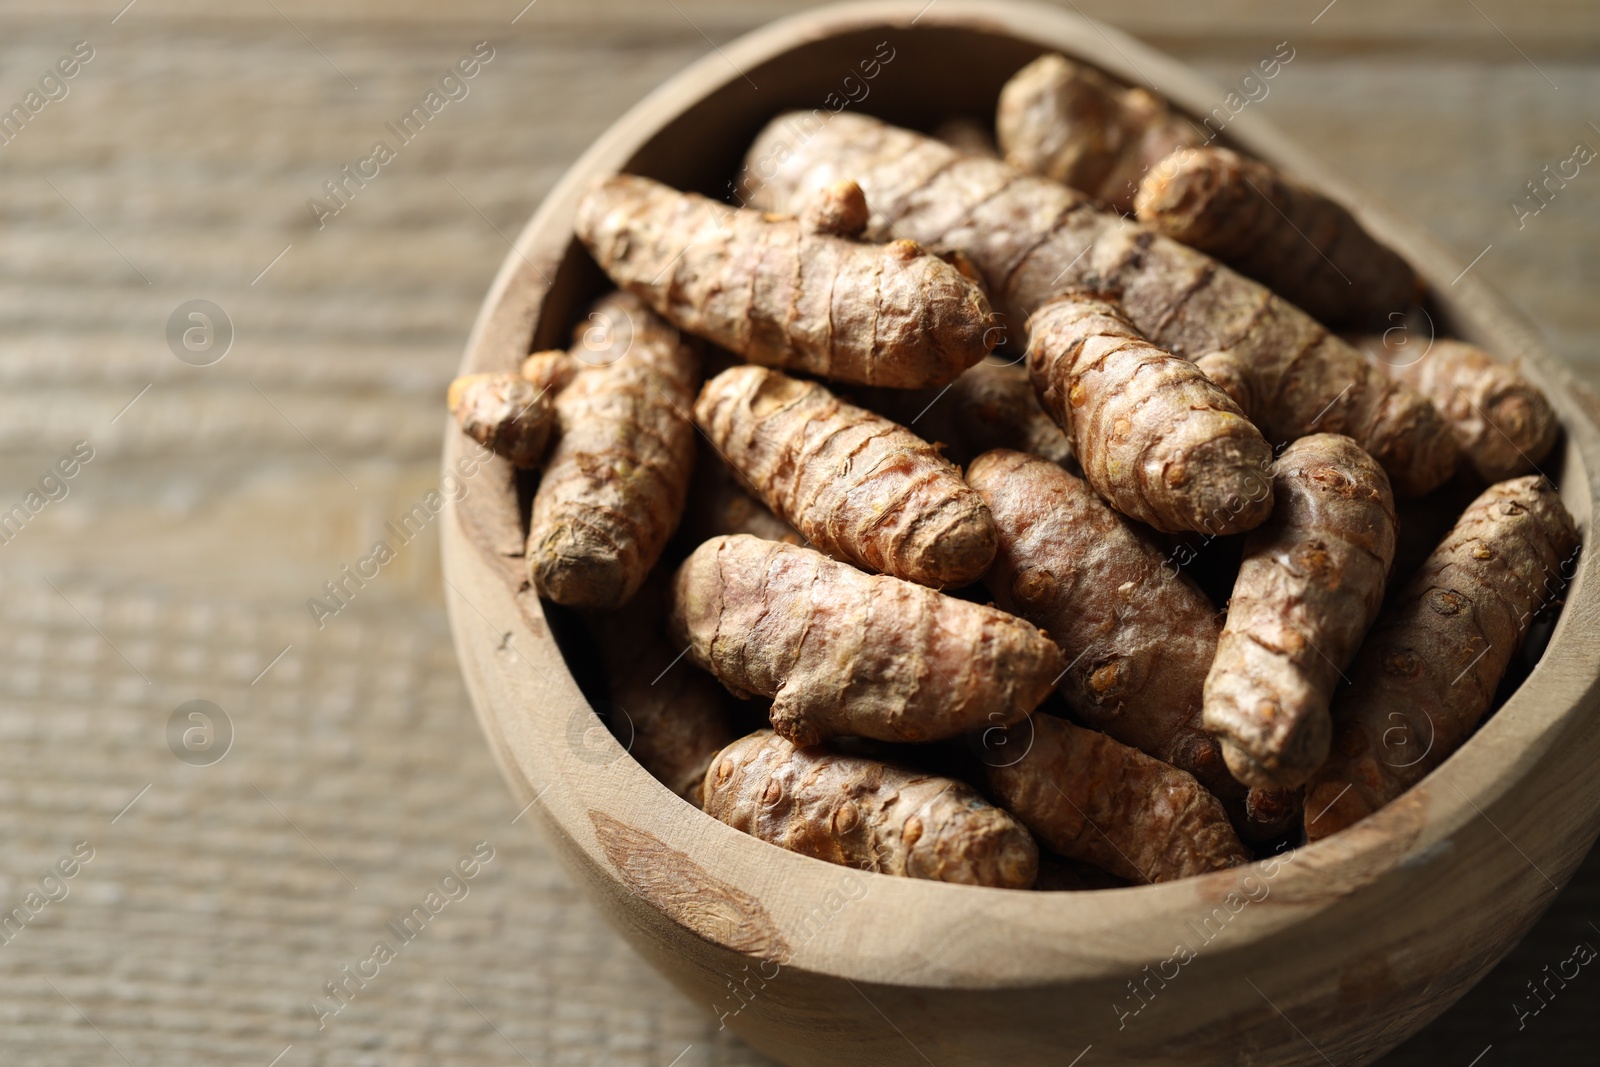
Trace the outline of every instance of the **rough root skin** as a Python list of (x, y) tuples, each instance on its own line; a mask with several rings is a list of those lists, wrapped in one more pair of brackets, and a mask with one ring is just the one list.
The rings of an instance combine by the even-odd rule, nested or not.
[(1499, 683), (1535, 615), (1558, 599), (1579, 542), (1578, 531), (1553, 487), (1540, 476), (1529, 476), (1492, 485), (1470, 505), (1447, 537), (1385, 613), (1361, 649), (1350, 672), (1351, 682), (1335, 702), (1332, 756), (1306, 787), (1307, 835), (1314, 841), (1358, 822), (1407, 790), (1461, 746), (1490, 707)]
[(1237, 866), (1252, 859), (1235, 833), (1220, 802), (1188, 774), (1102, 734), (1041, 713), (1027, 724), (1009, 728), (1019, 745), (1027, 744), (1026, 754), (1014, 763), (987, 769), (988, 787), (997, 800), (1050, 848), (1068, 858), (1092, 864), (1122, 878), (1143, 883), (1164, 882)]
[(1277, 506), (1270, 520), (1249, 535), (1218, 648), (1205, 685), (1203, 723), (1221, 742), (1232, 775), (1253, 787), (1289, 789), (1303, 785), (1327, 758), (1332, 729), (1328, 705), (1341, 675), (1380, 609), (1395, 549), (1396, 521), (1392, 492), (1381, 468), (1348, 437), (1325, 434), (1299, 439), (1284, 452), (1272, 470)]
[(1421, 296), (1422, 284), (1414, 271), (1398, 254), (1376, 241), (1342, 205), (1284, 175), (1273, 166), (1222, 148), (1180, 149), (1153, 167), (1143, 178), (1134, 204), (1138, 220), (1165, 235), (1214, 257), (1267, 286), (1317, 320), (1330, 325), (1363, 322), (1373, 315), (1403, 310)]
[(1554, 447), (1561, 425), (1543, 392), (1514, 367), (1463, 341), (1435, 338), (1422, 357), (1415, 358), (1404, 348), (1389, 349), (1382, 335), (1356, 337), (1355, 345), (1392, 379), (1405, 383), (1430, 398), (1451, 425), (1463, 454), (1484, 481), (1491, 483), (1533, 473)]
[(1302, 789), (1283, 790), (1252, 787), (1247, 791), (1245, 803), (1246, 829), (1252, 833), (1248, 836), (1242, 834), (1248, 844), (1255, 846), (1278, 842), (1292, 833), (1298, 838), (1303, 828), (1304, 818), (1304, 793)]
[(1086, 293), (1068, 293), (1037, 310), (1029, 323), (1029, 371), (1043, 406), (1067, 432), (1088, 482), (1119, 511), (1165, 532), (1193, 531), (1219, 535), (1241, 532), (1261, 524), (1272, 511), (1271, 447), (1228, 395), (1192, 364), (1149, 343), (1114, 303)]
[(815, 745), (836, 734), (915, 743), (953, 737), (975, 728), (1008, 724), (1025, 717), (1046, 697), (1063, 664), (1058, 648), (1032, 625), (1000, 610), (960, 600), (888, 576), (870, 576), (809, 549), (738, 534), (705, 542), (679, 569), (674, 585), (673, 630), (692, 662), (710, 671), (736, 694), (772, 696), (771, 722), (777, 732), (799, 746)]
[(1085, 481), (1038, 457), (998, 449), (977, 458), (968, 469), (968, 480), (989, 505), (1000, 534), (1000, 546), (985, 582), (997, 605), (1041, 627), (1059, 645), (1069, 666), (1057, 685), (1075, 715), (1114, 738), (1196, 775), (1212, 789), (1221, 789), (1228, 777), (1219, 747), (1200, 724), (1203, 682), (1214, 654), (1220, 629), (1213, 604), (1169, 562), (1151, 538), (1105, 504)]
[(704, 783), (705, 810), (717, 819), (771, 844), (828, 862), (889, 875), (1012, 889), (1030, 889), (1037, 874), (1038, 852), (1032, 837), (1011, 815), (987, 802), (968, 785), (873, 760), (799, 748), (764, 729), (735, 742), (715, 757)]
[(600, 301), (596, 314), (619, 317), (629, 323), (625, 352), (608, 363), (587, 365), (555, 399), (560, 434), (534, 498), (527, 547), (530, 575), (541, 596), (574, 607), (615, 608), (627, 602), (639, 588), (676, 527), (684, 507), (695, 452), (695, 431), (688, 417), (698, 379), (698, 358), (679, 336), (633, 296), (617, 293)]
[(934, 447), (891, 421), (840, 400), (823, 387), (758, 366), (732, 367), (705, 384), (695, 408), (696, 421), (719, 452), (761, 499), (821, 551), (866, 568), (934, 587), (959, 586), (977, 580), (993, 558), (996, 534), (987, 507)]
[(450, 384), (446, 403), (461, 430), (480, 444), (507, 458), (515, 467), (528, 468), (538, 466), (547, 449), (555, 419), (548, 391), (535, 386), (515, 373), (480, 373), (459, 377)]
[(815, 234), (828, 234), (849, 238), (857, 238), (864, 232), (869, 220), (870, 212), (860, 185), (847, 179), (822, 190), (801, 211), (800, 224), (803, 230)]
[(976, 455), (997, 448), (1006, 448), (1037, 455), (1069, 469), (1076, 469), (1071, 441), (1040, 404), (1025, 367), (1022, 363), (999, 363), (986, 360), (963, 374), (950, 390), (961, 442), (970, 455)]
[(714, 756), (735, 738), (726, 712), (724, 692), (710, 676), (685, 664), (674, 664), (680, 652), (667, 641), (666, 629), (670, 582), (664, 577), (652, 577), (624, 611), (586, 613), (585, 623), (600, 652), (610, 684), (611, 707), (609, 715), (611, 731), (644, 769), (674, 792), (700, 807), (704, 778)]
[(1008, 323), (1019, 325), (1051, 299), (1075, 288), (1107, 293), (1117, 299), (1130, 320), (1151, 342), (1178, 356), (1197, 361), (1212, 353), (1248, 385), (1241, 406), (1270, 442), (1284, 443), (1317, 431), (1350, 435), (1384, 466), (1398, 495), (1422, 495), (1453, 474), (1457, 447), (1447, 424), (1425, 397), (1373, 370), (1359, 354), (1293, 305), (1195, 250), (1096, 208), (1080, 194), (1049, 180), (1021, 173), (1001, 162), (961, 154), (934, 139), (847, 110), (818, 128), (808, 114), (781, 116), (765, 129), (747, 154), (747, 195), (764, 208), (779, 210), (803, 204), (813, 191), (847, 175), (861, 184), (874, 211), (867, 237), (901, 233), (935, 252), (963, 251), (982, 274), (991, 298)]
[(552, 398), (564, 389), (582, 368), (583, 364), (566, 350), (549, 350), (535, 353), (525, 358), (520, 367), (520, 376), (538, 389), (546, 390)]
[(1001, 90), (997, 116), (998, 137), (1007, 161), (1021, 170), (1041, 175), (1092, 195), (1124, 214), (1131, 210), (1140, 176), (1175, 149), (1203, 144), (1207, 139), (1205, 132), (1171, 111), (1166, 103), (1144, 89), (1119, 86), (1094, 69), (1080, 66), (1057, 54), (1044, 55), (1020, 70)]
[(910, 388), (946, 384), (989, 352), (1000, 337), (984, 292), (953, 267), (907, 240), (878, 245), (855, 242), (827, 230), (866, 218), (866, 207), (838, 186), (818, 191), (826, 200), (820, 207), (801, 205), (813, 230), (796, 218), (780, 218), (683, 193), (647, 179), (623, 175), (607, 180), (585, 197), (578, 210), (577, 232), (596, 259), (618, 285), (635, 293), (676, 325), (763, 365), (795, 369), (843, 381)]

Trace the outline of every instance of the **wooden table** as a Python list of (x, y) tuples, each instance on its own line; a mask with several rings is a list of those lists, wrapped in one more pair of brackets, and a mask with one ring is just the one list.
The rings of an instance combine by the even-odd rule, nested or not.
[[(424, 528), (320, 626), (307, 606), (435, 484), (442, 396), (479, 300), (512, 236), (569, 161), (638, 96), (716, 44), (797, 6), (772, 0), (465, 0), (453, 4), (309, 0), (6, 0), (0, 7), (0, 105), (19, 101), (81, 41), (78, 64), (0, 150), (0, 512), (21, 501), (74, 446), (93, 457), (66, 482), (45, 481), (42, 508), (0, 545), (0, 914), (0, 1062), (66, 1064), (746, 1064), (765, 1063), (647, 969), (578, 897), (507, 798), (466, 704), (445, 625), (435, 529)], [(1297, 55), (1258, 106), (1440, 235), (1541, 322), (1560, 353), (1600, 384), (1600, 305), (1594, 301), (1600, 177), (1586, 168), (1522, 226), (1509, 202), (1581, 142), (1600, 145), (1600, 10), (1579, 0), (1291, 3), (1070, 0), (1185, 57), (1225, 83), (1285, 39)], [(1592, 860), (1520, 948), (1457, 1008), (1385, 1064), (1578, 1062), (1600, 1036), (1587, 969), (1533, 1016), (1526, 986), (1600, 935), (1600, 863)], [(308, 205), (481, 40), (494, 52), (475, 79), (321, 228)], [(494, 856), (469, 881), (447, 882), (436, 914), (368, 980), (345, 977), (473, 850)], [(211, 301), (213, 334), (181, 342), (192, 300)], [(346, 981), (342, 1005), (324, 987)]]

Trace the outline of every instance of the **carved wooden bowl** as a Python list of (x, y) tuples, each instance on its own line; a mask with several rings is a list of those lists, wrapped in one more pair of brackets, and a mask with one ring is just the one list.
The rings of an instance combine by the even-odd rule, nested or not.
[[(581, 693), (546, 611), (524, 578), (522, 510), (510, 471), (496, 464), (475, 473), (443, 529), (447, 594), (460, 660), (483, 729), (511, 787), (581, 887), (648, 961), (750, 1043), (788, 1064), (1071, 1064), (1092, 1045), (1084, 1064), (1365, 1064), (1427, 1024), (1500, 960), (1556, 896), (1600, 831), (1600, 723), (1596, 720), (1600, 597), (1592, 550), (1585, 550), (1562, 617), (1536, 669), (1468, 744), (1402, 798), (1357, 827), (1277, 860), (1165, 885), (1087, 892), (1027, 893), (864, 874), (785, 852), (714, 821), (658, 785), (612, 738)], [(957, 113), (988, 118), (1004, 79), (1046, 49), (1082, 58), (1131, 83), (1152, 85), (1197, 116), (1211, 112), (1228, 94), (1126, 36), (1047, 6), (918, 0), (832, 6), (780, 22), (716, 51), (649, 96), (608, 130), (546, 199), (505, 261), (479, 316), (461, 371), (511, 370), (529, 350), (564, 346), (574, 322), (605, 282), (570, 234), (576, 201), (596, 179), (622, 169), (721, 196), (757, 129), (783, 109), (846, 106), (924, 130)], [(1440, 327), (1523, 363), (1565, 422), (1565, 443), (1547, 466), (1589, 541), (1600, 433), (1580, 389), (1524, 319), (1431, 239), (1387, 212), (1245, 108), (1226, 128), (1234, 144), (1295, 171), (1345, 203), (1431, 282)], [(894, 52), (867, 90), (842, 81), (883, 42)], [(446, 468), (458, 474), (462, 438), (446, 434)]]

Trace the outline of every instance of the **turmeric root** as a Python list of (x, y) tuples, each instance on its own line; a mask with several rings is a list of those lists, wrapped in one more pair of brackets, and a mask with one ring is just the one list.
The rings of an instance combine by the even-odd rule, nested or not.
[[(865, 409), (904, 428), (937, 450), (939, 454), (959, 468), (970, 456), (956, 418), (955, 395), (960, 387), (957, 383), (945, 387), (906, 390), (883, 387), (855, 386), (838, 390), (837, 395), (846, 402)], [(971, 370), (976, 370), (986, 365), (981, 362)], [(965, 372), (956, 383), (968, 377)]]
[(817, 383), (801, 381), (761, 367), (743, 366), (726, 371), (705, 384), (695, 408), (695, 419), (713, 445), (772, 509), (822, 551), (864, 567), (934, 587), (965, 585), (979, 578), (993, 557), (996, 533), (986, 506), (936, 449), (899, 425), (839, 400)]
[(921, 773), (874, 760), (798, 748), (776, 734), (763, 729), (733, 743), (715, 757), (704, 783), (704, 809), (717, 819), (771, 844), (829, 862), (890, 875), (1023, 890), (1033, 885), (1038, 863), (1037, 847), (1027, 830), (964, 783)]
[(946, 384), (989, 352), (999, 338), (984, 292), (953, 267), (907, 240), (872, 246), (851, 240), (867, 223), (866, 205), (854, 183), (823, 190), (805, 206), (803, 219), (779, 218), (734, 208), (642, 178), (618, 175), (597, 187), (581, 203), (576, 224), (578, 235), (615, 282), (640, 296), (673, 323), (761, 364), (800, 370), (843, 381), (910, 388)]
[(1462, 341), (1435, 338), (1422, 356), (1413, 358), (1410, 350), (1390, 350), (1382, 334), (1358, 337), (1354, 343), (1370, 360), (1392, 378), (1405, 383), (1429, 397), (1450, 424), (1464, 456), (1483, 480), (1491, 483), (1535, 472), (1554, 446), (1560, 425), (1543, 392), (1514, 367), (1499, 361), (1481, 349)]
[(846, 180), (821, 190), (800, 210), (799, 221), (801, 232), (812, 235), (857, 238), (866, 228), (870, 215), (863, 192), (855, 182)]
[(709, 675), (685, 664), (676, 664), (680, 651), (669, 644), (665, 635), (671, 585), (667, 579), (652, 577), (623, 611), (586, 613), (585, 623), (595, 642), (610, 683), (611, 730), (651, 776), (699, 807), (704, 779), (712, 758), (735, 738), (725, 707), (725, 693)]
[(631, 599), (677, 526), (685, 502), (694, 454), (695, 430), (688, 419), (698, 375), (696, 356), (675, 331), (630, 295), (614, 294), (596, 305), (601, 313), (624, 316), (631, 324), (631, 342), (625, 355), (608, 364), (585, 367), (555, 399), (560, 434), (533, 501), (527, 550), (531, 578), (541, 595), (563, 605), (613, 609)]
[(1271, 480), (1266, 471), (1272, 461), (1272, 448), (1231, 399), (1192, 363), (1169, 354), (1144, 339), (1115, 304), (1086, 293), (1071, 292), (1044, 305), (1030, 321), (1029, 372), (1044, 407), (1067, 432), (1088, 482), (1119, 511), (1161, 530), (1231, 534), (1254, 527), (1266, 519), (1273, 507)]
[(1007, 730), (1024, 743), (1032, 732), (1025, 756), (1009, 765), (987, 768), (988, 787), (997, 800), (1050, 848), (1068, 858), (1089, 863), (1119, 877), (1142, 883), (1164, 882), (1244, 864), (1251, 858), (1235, 833), (1220, 802), (1188, 774), (1094, 730), (1085, 729), (1046, 713)]
[(523, 360), (520, 369), (520, 376), (538, 389), (547, 391), (552, 398), (567, 386), (583, 365), (579, 360), (564, 350), (548, 350), (534, 353)]
[(1007, 162), (1022, 170), (1038, 174), (1087, 193), (1124, 214), (1131, 210), (1140, 176), (1175, 149), (1205, 144), (1208, 135), (1147, 90), (1118, 86), (1098, 71), (1072, 62), (1058, 54), (1046, 54), (1023, 68), (1003, 86), (998, 105), (997, 131)]
[(737, 695), (772, 696), (771, 724), (779, 734), (802, 748), (840, 734), (894, 741), (932, 741), (953, 737), (977, 727), (1008, 724), (1028, 715), (1047, 695), (1062, 664), (1059, 649), (1032, 625), (997, 609), (963, 601), (887, 576), (869, 576), (810, 549), (740, 535), (716, 538), (699, 547), (678, 570), (674, 585), (673, 630), (691, 661), (708, 670)]
[(973, 456), (997, 448), (1006, 448), (1033, 454), (1070, 468), (1075, 467), (1071, 441), (1040, 404), (1024, 365), (1000, 363), (985, 360), (964, 373), (950, 390), (962, 445)]
[(1091, 726), (1197, 777), (1220, 791), (1228, 778), (1219, 746), (1200, 724), (1203, 684), (1220, 635), (1215, 608), (1149, 537), (1106, 505), (1085, 481), (1038, 457), (998, 449), (979, 457), (968, 467), (967, 478), (991, 509), (1000, 536), (999, 549), (985, 582), (997, 605), (1043, 628), (1060, 647), (1068, 664), (1057, 685), (1071, 710)]
[(480, 444), (509, 459), (514, 466), (524, 468), (536, 467), (545, 455), (555, 418), (548, 390), (539, 388), (514, 373), (480, 373), (462, 376), (453, 381), (448, 390), (447, 405), (462, 430)]
[(1392, 494), (1382, 469), (1348, 437), (1324, 434), (1299, 439), (1282, 454), (1273, 469), (1277, 506), (1270, 520), (1249, 535), (1221, 637), (1205, 684), (1203, 722), (1220, 741), (1232, 775), (1251, 786), (1289, 789), (1303, 784), (1326, 759), (1332, 730), (1328, 707), (1334, 688), (1382, 605), (1386, 577), (1395, 556), (1396, 522)]
[(1361, 356), (1293, 305), (1194, 250), (1094, 207), (1085, 197), (1047, 179), (1025, 175), (1001, 162), (961, 154), (934, 139), (846, 111), (819, 127), (806, 115), (780, 117), (763, 131), (747, 155), (746, 188), (754, 203), (771, 210), (797, 207), (819, 188), (846, 175), (858, 181), (875, 210), (866, 235), (872, 239), (892, 232), (915, 239), (934, 252), (963, 251), (984, 279), (990, 297), (1009, 323), (1020, 324), (1051, 299), (1071, 289), (1089, 289), (1113, 296), (1147, 340), (1178, 356), (1195, 360), (1210, 377), (1218, 364), (1232, 371), (1238, 392), (1229, 392), (1269, 441), (1286, 442), (1313, 432), (1347, 433), (1384, 466), (1397, 493), (1420, 496), (1452, 474), (1457, 450), (1447, 424), (1424, 396), (1372, 369)]
[[(1236, 827), (1243, 827), (1240, 831), (1241, 838), (1259, 854), (1271, 845), (1292, 837), (1294, 842), (1298, 842), (1303, 832), (1304, 818), (1304, 789), (1268, 789), (1251, 786), (1246, 793), (1242, 821), (1230, 810), (1230, 816), (1234, 817)], [(1224, 800), (1224, 808), (1230, 808), (1228, 801)]]
[(1422, 285), (1414, 270), (1397, 254), (1371, 237), (1344, 206), (1282, 174), (1276, 167), (1223, 148), (1180, 149), (1151, 169), (1143, 178), (1134, 204), (1138, 219), (1163, 234), (1210, 255), (1263, 284), (1316, 319), (1328, 325), (1363, 322), (1373, 316), (1404, 309), (1420, 296)]
[(1355, 659), (1350, 684), (1335, 701), (1332, 755), (1306, 787), (1307, 834), (1314, 841), (1358, 822), (1404, 792), (1461, 746), (1489, 709), (1499, 683), (1535, 615), (1559, 596), (1580, 536), (1554, 488), (1540, 476), (1529, 476), (1493, 485), (1474, 501), (1381, 619)]

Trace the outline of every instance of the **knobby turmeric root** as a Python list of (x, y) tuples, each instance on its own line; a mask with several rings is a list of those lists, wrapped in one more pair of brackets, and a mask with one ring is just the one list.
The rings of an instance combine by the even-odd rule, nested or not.
[(1304, 791), (1300, 788), (1290, 789), (1249, 787), (1245, 796), (1243, 819), (1237, 816), (1228, 800), (1224, 800), (1224, 804), (1245, 842), (1260, 851), (1262, 847), (1281, 842), (1292, 835), (1297, 841), (1304, 826)]
[(525, 358), (520, 366), (520, 375), (537, 389), (546, 390), (552, 399), (569, 384), (584, 364), (580, 360), (564, 350), (549, 350), (535, 353)]
[(1038, 174), (1087, 193), (1123, 213), (1130, 212), (1141, 175), (1177, 148), (1200, 146), (1209, 136), (1146, 89), (1118, 86), (1096, 70), (1072, 62), (1058, 54), (1046, 54), (1023, 68), (1001, 89), (996, 130), (1007, 161), (1021, 170)]
[(1225, 392), (1190, 363), (1146, 341), (1115, 304), (1088, 293), (1070, 292), (1038, 309), (1029, 324), (1029, 373), (1044, 407), (1068, 434), (1087, 480), (1115, 509), (1165, 532), (1202, 531), (1215, 535), (1240, 532), (1260, 524), (1272, 512), (1271, 447)]
[(839, 734), (893, 741), (935, 741), (981, 727), (1002, 726), (1027, 716), (1048, 694), (1062, 663), (1059, 649), (1031, 624), (997, 609), (967, 602), (889, 576), (869, 576), (810, 549), (743, 535), (716, 538), (699, 547), (679, 569), (674, 584), (673, 630), (692, 662), (710, 671), (738, 696), (759, 695), (775, 698), (770, 713), (773, 729), (798, 746), (813, 745)]
[(1072, 444), (1066, 434), (1042, 407), (1023, 363), (998, 363), (987, 360), (973, 367), (956, 380), (950, 391), (958, 431), (965, 450), (972, 456), (997, 448), (1007, 448), (1036, 455), (1075, 470)]
[(1233, 382), (1229, 393), (1269, 440), (1281, 444), (1313, 432), (1346, 433), (1384, 465), (1397, 494), (1421, 495), (1445, 481), (1453, 471), (1457, 447), (1446, 423), (1426, 398), (1376, 371), (1355, 351), (1289, 302), (1194, 250), (1095, 207), (1086, 197), (1047, 179), (1023, 174), (999, 161), (964, 155), (931, 138), (846, 111), (819, 126), (805, 114), (782, 116), (765, 129), (747, 154), (746, 191), (754, 203), (771, 210), (796, 209), (818, 189), (847, 176), (859, 182), (874, 210), (866, 235), (872, 239), (893, 233), (910, 237), (936, 253), (964, 252), (1007, 322), (1018, 326), (1050, 300), (1071, 289), (1091, 289), (1116, 298), (1131, 322), (1153, 343)]
[(734, 742), (715, 757), (704, 781), (704, 809), (715, 818), (769, 843), (829, 862), (890, 875), (1023, 890), (1034, 884), (1039, 855), (1032, 837), (1011, 815), (987, 802), (969, 785), (869, 759), (839, 755), (816, 749), (801, 749), (765, 729)]
[(514, 373), (478, 373), (456, 378), (449, 387), (446, 404), (462, 431), (480, 444), (509, 459), (514, 466), (525, 469), (536, 466), (544, 457), (555, 420), (549, 391), (533, 384)]
[(612, 609), (628, 601), (641, 585), (677, 525), (684, 506), (694, 457), (695, 430), (688, 418), (698, 380), (698, 359), (677, 333), (634, 297), (615, 293), (597, 304), (597, 313), (625, 318), (631, 337), (625, 353), (608, 363), (586, 366), (555, 399), (560, 434), (533, 501), (527, 550), (531, 578), (541, 595), (563, 605)]
[(676, 663), (681, 651), (667, 642), (666, 627), (671, 583), (664, 577), (652, 577), (624, 610), (586, 613), (584, 621), (600, 652), (610, 686), (609, 724), (612, 732), (643, 768), (674, 792), (699, 806), (704, 779), (713, 757), (735, 738), (727, 713), (724, 692), (710, 676), (687, 665)]
[(1335, 702), (1332, 756), (1307, 785), (1307, 833), (1314, 841), (1364, 819), (1413, 785), (1460, 747), (1489, 709), (1502, 675), (1521, 644), (1532, 619), (1561, 596), (1579, 540), (1577, 529), (1553, 487), (1540, 476), (1529, 476), (1492, 485), (1470, 505), (1453, 529), (1385, 613), (1361, 649), (1350, 672), (1352, 681)]
[(820, 550), (861, 566), (934, 587), (959, 586), (977, 580), (994, 556), (995, 532), (987, 507), (936, 449), (904, 428), (866, 410), (840, 401), (822, 386), (754, 365), (732, 368), (706, 383), (695, 406), (696, 421), (714, 446), (762, 500)]
[(954, 383), (945, 387), (908, 390), (883, 387), (857, 386), (839, 390), (840, 398), (901, 426), (938, 451), (940, 455), (959, 467), (971, 457), (957, 419), (955, 397), (967, 376), (985, 367), (986, 360), (967, 371)]
[(990, 766), (986, 772), (990, 792), (1046, 845), (1067, 858), (1086, 862), (1117, 876), (1141, 883), (1164, 882), (1248, 863), (1251, 858), (1234, 831), (1220, 802), (1203, 788), (1194, 777), (1096, 731), (1083, 728), (1051, 715), (1039, 714), (1007, 731), (1027, 754), (1006, 766)]
[(608, 179), (582, 200), (576, 224), (578, 234), (613, 281), (643, 298), (673, 323), (763, 365), (796, 369), (843, 381), (910, 388), (945, 384), (989, 353), (1000, 337), (983, 291), (953, 267), (907, 240), (872, 246), (852, 240), (867, 223), (867, 207), (854, 183), (823, 190), (803, 206), (804, 218), (779, 218), (676, 191), (647, 179), (623, 175)]
[(1386, 580), (1395, 552), (1396, 522), (1392, 494), (1382, 469), (1348, 437), (1324, 434), (1299, 439), (1284, 452), (1272, 469), (1277, 503), (1271, 519), (1249, 535), (1217, 651), (1205, 683), (1203, 725), (1220, 739), (1232, 775), (1252, 786), (1287, 789), (1302, 785), (1326, 760), (1332, 730), (1328, 706), (1337, 682), (1381, 607)]
[(1154, 166), (1143, 178), (1134, 204), (1138, 220), (1161, 233), (1212, 256), (1265, 285), (1319, 321), (1331, 325), (1362, 322), (1375, 315), (1403, 310), (1419, 298), (1422, 286), (1415, 272), (1399, 255), (1372, 238), (1344, 206), (1290, 178), (1271, 165), (1222, 148), (1180, 149)]
[(1041, 627), (1059, 645), (1068, 665), (1057, 685), (1072, 711), (1095, 728), (1221, 788), (1228, 776), (1218, 744), (1203, 728), (1200, 719), (1204, 678), (1215, 652), (1220, 630), (1214, 606), (1163, 554), (1152, 539), (1106, 505), (1085, 481), (1039, 457), (999, 449), (976, 458), (966, 476), (990, 508), (1000, 534), (999, 549), (985, 582), (997, 605)]
[(1354, 338), (1355, 345), (1392, 379), (1403, 382), (1429, 397), (1451, 425), (1462, 452), (1481, 478), (1491, 483), (1535, 472), (1554, 446), (1560, 424), (1541, 390), (1511, 365), (1466, 342), (1435, 338), (1421, 356), (1414, 357), (1415, 342), (1391, 349), (1381, 334)]

